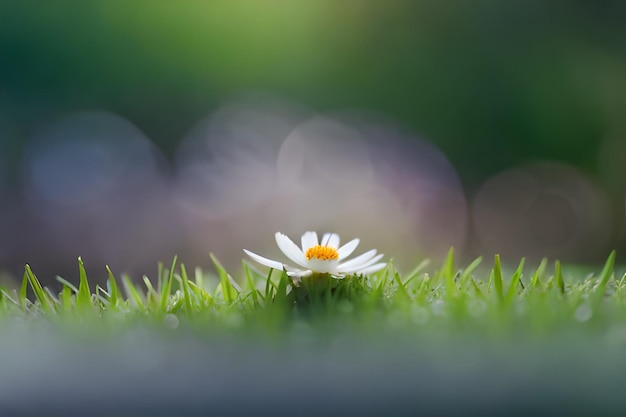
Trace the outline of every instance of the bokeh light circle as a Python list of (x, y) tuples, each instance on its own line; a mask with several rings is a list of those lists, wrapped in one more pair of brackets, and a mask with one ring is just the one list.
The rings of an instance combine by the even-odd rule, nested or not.
[(160, 175), (163, 168), (163, 161), (151, 142), (132, 124), (118, 115), (103, 111), (85, 111), (66, 116), (28, 142), (21, 163), (21, 176), (27, 195), (38, 203), (65, 206), (72, 206), (91, 203), (96, 199), (115, 198), (117, 193), (139, 188)]
[(483, 184), (474, 199), (473, 212), (474, 225), (482, 249), (514, 257), (528, 256), (536, 258), (545, 257), (557, 257), (563, 260), (596, 261), (605, 256), (613, 240), (613, 216), (607, 196), (601, 188), (579, 171), (565, 164), (539, 162), (529, 164), (497, 174)]

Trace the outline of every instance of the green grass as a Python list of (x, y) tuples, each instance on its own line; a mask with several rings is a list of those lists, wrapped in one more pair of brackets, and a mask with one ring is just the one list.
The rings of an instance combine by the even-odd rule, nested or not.
[(53, 323), (87, 323), (97, 331), (100, 323), (106, 323), (106, 328), (144, 322), (164, 326), (180, 323), (208, 332), (255, 334), (265, 338), (288, 337), (293, 326), (303, 322), (327, 336), (337, 330), (371, 334), (392, 329), (418, 335), (469, 335), (498, 339), (509, 336), (540, 337), (557, 333), (577, 332), (587, 334), (605, 331), (611, 326), (626, 323), (626, 275), (615, 272), (615, 253), (611, 253), (603, 269), (597, 273), (583, 277), (565, 271), (558, 260), (551, 263), (546, 260), (531, 268), (523, 258), (516, 268), (507, 272), (497, 255), (488, 266), (480, 257), (464, 268), (457, 265), (452, 249), (440, 267), (433, 267), (425, 260), (407, 275), (398, 274), (391, 261), (387, 268), (371, 276), (353, 276), (339, 281), (323, 275), (309, 277), (296, 286), (284, 272), (272, 270), (267, 274), (261, 273), (243, 261), (243, 275), (235, 280), (212, 254), (215, 271), (189, 270), (175, 258), (168, 267), (159, 264), (157, 277), (134, 281), (123, 275), (119, 278), (107, 267), (108, 278), (104, 287), (90, 284), (82, 260), (78, 260), (79, 280), (78, 287), (58, 276), (62, 289), (57, 295), (42, 285), (30, 267), (26, 265), (21, 287), (14, 289), (0, 288), (0, 322), (17, 317), (35, 319)]
[(452, 249), (440, 267), (424, 260), (407, 274), (397, 273), (392, 262), (380, 273), (337, 280), (324, 276), (313, 276), (296, 286), (281, 270), (262, 273), (244, 261), (241, 275), (235, 280), (213, 255), (214, 270), (189, 269), (175, 258), (167, 265), (159, 264), (156, 276), (135, 280), (106, 268), (106, 284), (92, 285), (82, 261), (78, 260), (79, 284), (59, 278), (58, 294), (44, 287), (28, 265), (18, 288), (0, 290), (0, 415), (89, 415), (96, 409), (102, 415), (207, 415), (208, 410), (217, 415), (277, 415), (299, 415), (326, 415), (330, 410), (341, 415), (560, 415), (624, 415), (626, 405), (621, 389), (626, 383), (626, 275), (616, 270), (614, 252), (596, 273), (544, 259), (534, 266), (523, 260), (508, 269), (497, 256), (489, 262), (479, 258), (461, 268)]

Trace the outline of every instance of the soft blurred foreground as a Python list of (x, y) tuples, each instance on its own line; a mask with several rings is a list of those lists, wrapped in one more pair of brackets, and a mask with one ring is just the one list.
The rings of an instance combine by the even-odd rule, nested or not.
[(226, 416), (252, 415), (303, 416), (333, 415), (364, 416), (397, 415), (473, 415), (488, 416), (621, 415), (626, 409), (622, 388), (625, 382), (626, 368), (623, 361), (624, 329), (611, 345), (593, 338), (552, 337), (540, 344), (527, 340), (493, 343), (465, 338), (400, 337), (388, 332), (373, 338), (346, 333), (333, 339), (313, 335), (306, 327), (300, 329), (292, 340), (268, 342), (233, 337), (197, 337), (185, 329), (164, 333), (152, 333), (141, 327), (103, 337), (53, 332), (34, 332), (21, 328), (2, 328), (0, 343), (4, 364), (0, 379), (0, 411), (7, 416), (35, 415), (62, 416), (168, 416), (172, 415), (203, 416), (209, 413)]

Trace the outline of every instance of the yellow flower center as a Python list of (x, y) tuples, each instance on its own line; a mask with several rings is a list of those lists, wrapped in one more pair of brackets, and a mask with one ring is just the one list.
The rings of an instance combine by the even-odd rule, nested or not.
[(317, 245), (312, 247), (311, 247), (306, 251), (305, 255), (307, 260), (311, 260), (313, 258), (320, 260), (327, 261), (332, 260), (336, 260), (340, 257), (336, 249), (331, 247), (325, 246)]

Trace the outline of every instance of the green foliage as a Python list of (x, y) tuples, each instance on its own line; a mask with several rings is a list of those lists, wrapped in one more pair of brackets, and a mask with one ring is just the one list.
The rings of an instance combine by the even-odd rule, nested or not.
[(568, 272), (569, 268), (556, 261), (553, 275), (546, 276), (548, 261), (544, 258), (525, 280), (524, 268), (526, 261), (522, 259), (516, 269), (509, 272), (497, 255), (491, 267), (481, 267), (482, 258), (477, 258), (464, 268), (456, 270), (454, 252), (450, 250), (440, 269), (429, 272), (427, 261), (423, 261), (412, 271), (404, 276), (395, 270), (393, 262), (377, 274), (336, 279), (325, 274), (317, 274), (294, 281), (283, 271), (270, 270), (267, 275), (259, 273), (244, 261), (240, 287), (213, 254), (214, 273), (195, 269), (193, 275), (174, 258), (168, 270), (160, 263), (155, 281), (145, 276), (138, 282), (125, 275), (118, 279), (107, 266), (106, 288), (91, 285), (82, 260), (78, 258), (79, 282), (77, 286), (60, 277), (61, 291), (56, 295), (43, 286), (27, 264), (20, 287), (12, 290), (0, 288), (0, 319), (17, 316), (43, 318), (61, 323), (67, 318), (76, 318), (94, 324), (98, 322), (133, 323), (138, 319), (152, 321), (210, 325), (212, 329), (243, 328), (250, 332), (258, 331), (267, 335), (281, 334), (293, 324), (304, 320), (312, 324), (369, 331), (390, 326), (431, 333), (469, 332), (474, 335), (495, 336), (506, 334), (542, 335), (574, 328), (592, 331), (626, 323), (625, 273), (617, 282), (615, 268), (615, 253), (611, 253), (601, 273), (581, 279)]

